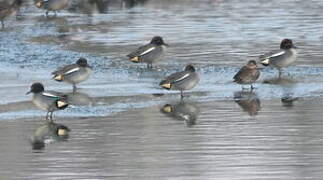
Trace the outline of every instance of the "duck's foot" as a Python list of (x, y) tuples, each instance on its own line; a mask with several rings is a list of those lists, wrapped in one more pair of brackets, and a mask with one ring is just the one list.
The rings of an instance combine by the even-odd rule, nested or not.
[(147, 63), (147, 69), (153, 69), (153, 65), (151, 63)]
[(250, 91), (254, 91), (252, 90), (257, 89), (257, 87), (254, 87), (252, 84), (250, 87)]
[(75, 84), (73, 84), (73, 93), (76, 93), (78, 88), (77, 88)]
[(185, 97), (189, 97), (191, 96), (186, 94), (186, 96), (183, 92), (182, 90), (181, 93), (181, 99), (182, 101)]
[(5, 26), (4, 23), (4, 21), (1, 21), (1, 28), (2, 26), (1, 30), (3, 30)]
[(52, 122), (53, 122), (53, 112), (51, 112), (49, 117), (49, 121)]

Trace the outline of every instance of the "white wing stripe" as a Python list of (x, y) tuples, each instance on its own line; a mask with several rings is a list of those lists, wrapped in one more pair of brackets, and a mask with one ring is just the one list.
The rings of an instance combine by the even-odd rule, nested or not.
[(285, 52), (286, 51), (283, 51), (276, 53), (269, 56), (268, 58), (276, 57), (284, 54)]
[(49, 93), (50, 92), (45, 92), (41, 94), (48, 97), (53, 97), (57, 98), (59, 96)]
[(148, 49), (147, 50), (140, 54), (140, 56), (144, 55), (154, 50), (155, 48), (156, 47), (152, 47)]
[(188, 73), (178, 79), (173, 82), (176, 82), (180, 81), (186, 78), (191, 74)]
[(79, 70), (81, 68), (77, 67), (75, 68), (74, 68), (64, 73), (65, 75), (70, 74), (74, 72)]

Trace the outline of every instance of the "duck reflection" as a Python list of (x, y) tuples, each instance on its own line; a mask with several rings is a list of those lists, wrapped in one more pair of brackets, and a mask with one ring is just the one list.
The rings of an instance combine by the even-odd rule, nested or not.
[(234, 100), (244, 111), (249, 112), (247, 113), (251, 116), (254, 116), (258, 114), (258, 111), (262, 110), (261, 109), (261, 104), (260, 100), (257, 95), (257, 94), (251, 91), (239, 91), (234, 93)]
[(127, 9), (132, 8), (138, 5), (141, 5), (145, 3), (150, 0), (113, 0), (115, 1), (107, 0), (76, 0), (78, 1), (73, 1), (70, 5), (68, 10), (72, 12), (79, 12), (84, 13), (90, 15), (96, 13), (102, 13), (100, 14), (108, 13), (109, 9)]
[(262, 82), (265, 84), (269, 84), (284, 85), (292, 85), (298, 82), (293, 79), (285, 77), (279, 77), (277, 78), (267, 79)]
[(44, 149), (46, 144), (49, 144), (62, 141), (66, 141), (69, 137), (69, 135), (70, 129), (66, 126), (61, 124), (57, 124), (53, 122), (46, 122), (46, 123), (37, 128), (31, 138), (31, 144), (33, 149), (35, 150), (39, 150)]
[[(37, 16), (39, 17), (35, 17), (36, 20), (42, 23), (41, 26), (44, 27), (50, 27), (54, 25), (56, 28), (56, 32), (61, 33), (66, 33), (70, 32), (70, 27), (69, 23), (66, 18), (67, 17), (48, 16), (50, 17)], [(47, 23), (50, 22), (52, 23)]]
[(148, 0), (122, 0), (122, 8), (131, 8), (136, 6), (139, 5), (146, 3)]
[(282, 106), (287, 107), (292, 107), (294, 106), (294, 102), (298, 100), (298, 99), (297, 97), (293, 97), (292, 94), (288, 94), (286, 95), (281, 98)]
[(77, 105), (79, 106), (84, 105), (82, 106), (86, 105), (90, 106), (93, 105), (94, 101), (89, 95), (83, 92), (79, 92), (75, 91), (74, 92), (66, 93), (68, 103), (72, 105)]
[(76, 1), (73, 1), (69, 9), (69, 11), (75, 12), (79, 12), (87, 14), (100, 13), (107, 13), (109, 8), (110, 2), (110, 0), (80, 0)]
[(191, 102), (187, 102), (181, 101), (176, 103), (170, 104), (166, 104), (161, 108), (161, 112), (174, 119), (183, 121), (184, 120), (187, 126), (192, 126), (196, 124), (197, 117), (199, 113), (200, 112), (198, 107), (195, 103)]

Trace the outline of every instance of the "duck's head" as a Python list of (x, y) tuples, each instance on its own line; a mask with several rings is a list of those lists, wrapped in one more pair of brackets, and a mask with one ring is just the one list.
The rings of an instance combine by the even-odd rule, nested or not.
[(158, 36), (154, 36), (156, 37), (153, 37), (150, 43), (153, 44), (160, 46), (162, 45), (169, 46), (169, 45), (164, 42), (162, 37)]
[(252, 68), (252, 69), (257, 68), (257, 64), (255, 60), (250, 60), (249, 62), (248, 60), (247, 67)]
[(185, 67), (185, 71), (195, 72), (195, 69), (193, 65), (190, 64)]
[(296, 48), (293, 44), (292, 40), (290, 39), (283, 39), (280, 45), (280, 49), (285, 49)]
[(36, 82), (38, 83), (33, 83), (31, 86), (30, 91), (25, 94), (35, 93), (39, 93), (44, 91), (44, 86), (40, 83)]
[(76, 63), (78, 65), (82, 67), (90, 67), (88, 64), (86, 59), (81, 57), (81, 58), (78, 59)]

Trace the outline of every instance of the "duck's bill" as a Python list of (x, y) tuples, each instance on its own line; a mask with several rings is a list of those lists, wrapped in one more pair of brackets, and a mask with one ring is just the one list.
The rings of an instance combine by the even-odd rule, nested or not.
[(25, 94), (27, 95), (31, 93), (32, 92), (30, 91)]
[(92, 71), (93, 69), (93, 67), (89, 65), (86, 66), (91, 69)]
[(165, 45), (167, 47), (171, 46), (170, 45), (166, 43), (163, 43), (163, 45)]
[(298, 49), (298, 47), (293, 45), (292, 48)]

